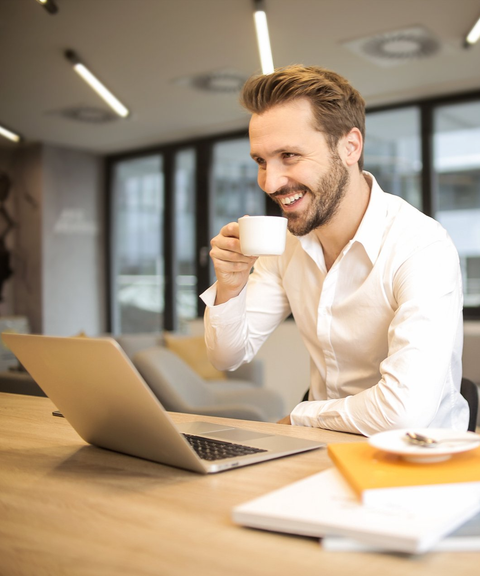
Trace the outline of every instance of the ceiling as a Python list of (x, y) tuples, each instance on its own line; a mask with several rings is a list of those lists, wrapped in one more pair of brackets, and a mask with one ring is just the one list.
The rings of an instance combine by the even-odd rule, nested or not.
[[(238, 92), (210, 92), (193, 87), (183, 80), (196, 75), (220, 74), (217, 80), (222, 87), (226, 76), (245, 78), (260, 71), (252, 13), (252, 0), (55, 0), (59, 11), (52, 16), (34, 0), (0, 0), (0, 123), (21, 134), (27, 142), (40, 142), (105, 154), (134, 150), (153, 145), (246, 128), (248, 117), (238, 103)], [(463, 49), (463, 39), (480, 14), (480, 0), (265, 0), (275, 67), (298, 63), (330, 68), (346, 76), (372, 106), (426, 97), (480, 89), (480, 43), (468, 49)], [(410, 60), (395, 66), (382, 66), (351, 50), (347, 44), (360, 38), (422, 26), (439, 45), (438, 52), (428, 57)], [(65, 49), (72, 49), (132, 112), (130, 118), (92, 123), (92, 116), (109, 112), (108, 107), (72, 70), (64, 55)], [(81, 110), (83, 121), (71, 118)], [(15, 147), (2, 138), (1, 146)]]

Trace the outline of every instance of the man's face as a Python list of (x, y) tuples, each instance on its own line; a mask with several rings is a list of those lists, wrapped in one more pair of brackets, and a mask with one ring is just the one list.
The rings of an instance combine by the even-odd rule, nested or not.
[(336, 151), (331, 150), (323, 134), (316, 129), (310, 103), (305, 98), (285, 104), (276, 106), (260, 115), (253, 114), (250, 125), (251, 156), (259, 165), (258, 184), (282, 209), (284, 216), (288, 218), (288, 227), (291, 233), (301, 236), (331, 221), (339, 208), (349, 182), (349, 172)]

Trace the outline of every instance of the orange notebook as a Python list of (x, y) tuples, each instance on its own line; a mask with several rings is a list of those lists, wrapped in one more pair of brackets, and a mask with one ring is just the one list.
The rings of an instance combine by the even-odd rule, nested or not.
[(449, 460), (435, 463), (416, 463), (405, 461), (401, 457), (381, 451), (366, 442), (356, 443), (333, 443), (328, 446), (328, 455), (364, 504), (376, 504), (411, 497), (411, 487), (424, 488), (416, 491), (419, 498), (429, 495), (434, 496), (433, 492), (444, 493), (448, 490), (452, 494), (452, 489), (469, 490), (474, 496), (477, 492), (480, 499), (480, 447), (466, 452), (453, 455)]

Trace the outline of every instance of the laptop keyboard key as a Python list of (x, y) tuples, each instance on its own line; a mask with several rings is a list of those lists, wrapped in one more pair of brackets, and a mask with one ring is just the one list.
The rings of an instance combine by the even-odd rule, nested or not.
[(183, 434), (197, 454), (202, 460), (212, 461), (247, 455), (266, 452), (266, 450), (229, 442), (223, 441), (187, 434)]

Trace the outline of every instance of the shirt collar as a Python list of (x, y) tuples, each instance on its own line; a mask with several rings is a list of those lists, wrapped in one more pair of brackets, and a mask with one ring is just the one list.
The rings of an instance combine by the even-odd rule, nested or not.
[(371, 182), (371, 191), (368, 206), (363, 218), (352, 241), (362, 244), (373, 266), (378, 256), (384, 232), (387, 213), (387, 204), (385, 194), (371, 173), (365, 172), (364, 174)]
[[(384, 231), (387, 212), (387, 205), (385, 195), (373, 175), (368, 172), (364, 171), (364, 175), (371, 181), (371, 190), (369, 202), (366, 211), (353, 239), (346, 245), (345, 250), (357, 242), (363, 246), (363, 247), (373, 266), (378, 256)], [(314, 231), (304, 236), (297, 237), (303, 248), (319, 266), (324, 266), (323, 250), (319, 250), (319, 241)]]

